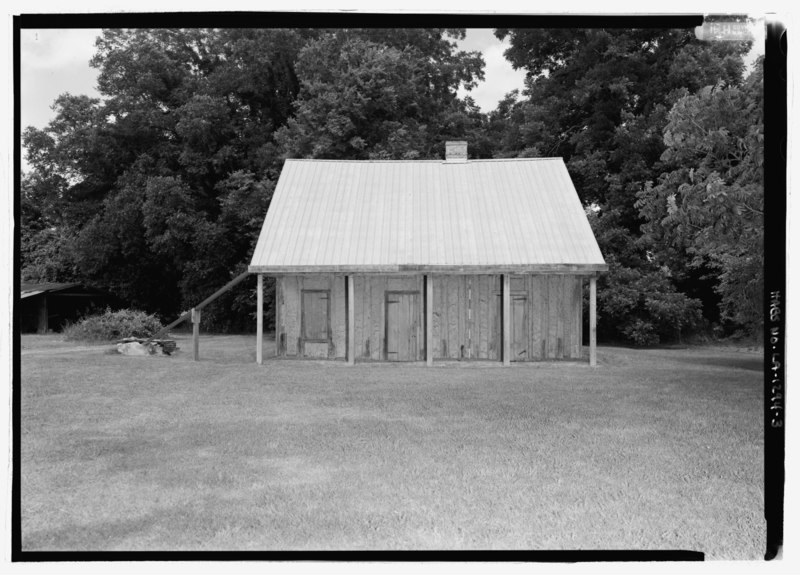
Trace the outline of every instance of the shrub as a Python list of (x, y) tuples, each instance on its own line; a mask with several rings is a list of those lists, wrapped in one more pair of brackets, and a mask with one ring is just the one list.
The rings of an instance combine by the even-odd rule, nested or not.
[(104, 313), (88, 316), (73, 324), (67, 325), (63, 331), (65, 339), (70, 340), (97, 341), (107, 341), (120, 339), (128, 337), (135, 337), (144, 338), (152, 336), (163, 327), (157, 316), (140, 311), (127, 309), (116, 311), (107, 308)]
[(627, 339), (638, 346), (651, 346), (659, 343), (660, 339), (652, 322), (647, 321), (639, 318), (634, 318), (632, 321), (627, 323), (621, 330)]

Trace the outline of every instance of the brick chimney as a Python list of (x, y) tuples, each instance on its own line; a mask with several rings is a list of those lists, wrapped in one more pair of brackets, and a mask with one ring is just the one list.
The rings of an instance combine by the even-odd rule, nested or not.
[(467, 161), (467, 141), (447, 141), (446, 146), (445, 161), (449, 163), (462, 163)]

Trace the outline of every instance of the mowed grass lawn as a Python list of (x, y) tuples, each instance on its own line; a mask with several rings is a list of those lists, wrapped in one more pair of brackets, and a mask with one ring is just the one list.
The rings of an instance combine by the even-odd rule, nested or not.
[(107, 353), (111, 346), (86, 346), (73, 351), (56, 336), (24, 336), (22, 354), (21, 466), (22, 550), (555, 549), (687, 549), (705, 552), (708, 559), (764, 558), (763, 508), (762, 363), (759, 353), (724, 349), (640, 350), (600, 347), (598, 370), (581, 363), (544, 363), (501, 367), (495, 364), (393, 365), (281, 360), (255, 365), (254, 336), (202, 336), (200, 363), (191, 361), (191, 339), (179, 337), (180, 352), (172, 357), (127, 357)]

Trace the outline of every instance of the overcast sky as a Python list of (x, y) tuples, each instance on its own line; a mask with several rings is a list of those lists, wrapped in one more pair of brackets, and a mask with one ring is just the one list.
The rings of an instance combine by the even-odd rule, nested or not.
[(50, 107), (57, 96), (65, 92), (98, 96), (96, 89), (96, 70), (88, 65), (94, 51), (94, 41), (100, 30), (73, 29), (61, 30), (56, 29), (36, 30), (22, 29), (20, 35), (20, 91), (21, 125), (23, 129), (30, 125), (40, 128), (44, 127), (52, 117), (53, 113)]
[[(21, 124), (23, 128), (31, 125), (42, 129), (54, 116), (50, 107), (56, 97), (65, 92), (99, 96), (96, 87), (97, 70), (89, 66), (89, 61), (94, 53), (94, 41), (101, 31), (94, 29), (57, 29), (31, 30), (23, 29), (21, 33)], [(491, 111), (505, 94), (514, 89), (523, 89), (524, 71), (514, 71), (502, 55), (508, 43), (501, 43), (493, 34), (492, 29), (470, 29), (460, 47), (465, 50), (478, 50), (483, 53), (485, 61), (485, 81), (469, 93), (484, 112)]]

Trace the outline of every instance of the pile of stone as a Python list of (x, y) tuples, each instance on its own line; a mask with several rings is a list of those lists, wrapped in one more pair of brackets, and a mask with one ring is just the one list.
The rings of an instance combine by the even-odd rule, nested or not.
[(144, 338), (128, 337), (117, 342), (117, 352), (126, 355), (137, 355), (141, 356), (148, 355), (170, 355), (178, 349), (175, 341), (167, 339), (157, 339), (150, 341)]

